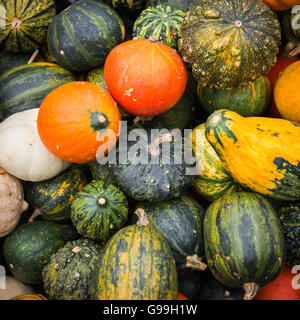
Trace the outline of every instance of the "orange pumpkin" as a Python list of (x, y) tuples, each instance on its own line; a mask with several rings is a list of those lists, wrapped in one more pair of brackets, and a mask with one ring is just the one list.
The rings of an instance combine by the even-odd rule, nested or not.
[(123, 43), (117, 46), (111, 51), (106, 60), (104, 68), (104, 75), (108, 90), (119, 104), (129, 113), (138, 116), (150, 117), (158, 115), (172, 108), (180, 99), (184, 93), (187, 81), (187, 71), (185, 65), (176, 51), (160, 42), (154, 41), (147, 39), (135, 39)]
[(277, 80), (275, 84), (274, 91), (274, 97), (277, 108), (282, 117), (285, 119), (299, 123), (300, 123), (300, 61), (296, 61), (287, 67), (281, 74)]
[(69, 162), (81, 164), (95, 160), (97, 151), (100, 146), (105, 147), (106, 152), (112, 149), (115, 144), (119, 134), (119, 128), (120, 114), (116, 103), (109, 93), (103, 88), (92, 83), (81, 81), (76, 81), (61, 86), (50, 93), (44, 100), (40, 108), (37, 121), (38, 132), (42, 142), (49, 151), (59, 158)]
[(279, 11), (287, 10), (291, 8), (296, 5), (300, 4), (300, 0), (264, 0), (264, 1), (272, 10)]

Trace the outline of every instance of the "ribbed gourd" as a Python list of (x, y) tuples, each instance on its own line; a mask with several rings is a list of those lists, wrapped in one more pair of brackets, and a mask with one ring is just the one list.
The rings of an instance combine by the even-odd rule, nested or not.
[(47, 30), (56, 13), (55, 4), (53, 0), (5, 0), (0, 0), (0, 9), (1, 7), (0, 16), (3, 23), (4, 19), (4, 29), (1, 25), (0, 32), (0, 47), (7, 51), (16, 52), (32, 52), (33, 50), (38, 48), (46, 42), (47, 36)]
[(270, 68), (276, 61), (276, 57), (279, 51), (279, 47), (281, 39), (281, 31), (279, 21), (276, 15), (263, 1), (251, 0), (229, 0), (225, 2), (220, 0), (203, 0), (193, 7), (187, 14), (181, 28), (181, 40), (179, 44), (179, 49), (183, 59), (187, 63), (191, 66), (196, 80), (212, 85), (219, 89), (229, 88), (247, 85), (247, 83), (255, 80), (262, 75), (268, 72)]
[(35, 217), (40, 215), (42, 219), (57, 222), (62, 222), (70, 219), (71, 211), (71, 204), (76, 195), (88, 182), (83, 172), (78, 168), (73, 166), (51, 179), (35, 183), (31, 183), (27, 188), (28, 198), (31, 204), (36, 209), (31, 218), (31, 222)]
[(127, 221), (128, 215), (128, 202), (123, 192), (117, 187), (109, 183), (99, 180), (94, 180), (87, 185), (79, 192), (77, 194), (71, 205), (71, 219), (79, 234), (80, 234), (84, 237), (101, 242), (105, 242), (116, 232), (123, 227)]
[(287, 263), (293, 266), (300, 264), (300, 201), (295, 201), (297, 202), (292, 202), (285, 204), (280, 207), (278, 212), (283, 229), (285, 237), (287, 250)]
[(247, 187), (254, 191), (270, 197), (285, 200), (300, 200), (300, 125), (283, 119), (278, 119), (262, 117), (251, 117), (245, 118), (234, 112), (229, 110), (223, 110), (216, 111), (206, 120), (206, 137), (220, 158), (226, 170), (230, 173), (233, 178), (243, 186)]
[(68, 242), (64, 246), (51, 256), (49, 261), (43, 270), (43, 281), (46, 294), (49, 300), (89, 300), (90, 296), (90, 281), (100, 256), (102, 250), (102, 246), (88, 239), (81, 238), (75, 241)]
[(189, 268), (201, 271), (206, 270), (206, 265), (202, 261), (201, 256), (204, 252), (203, 243), (203, 221), (205, 212), (201, 205), (193, 199), (187, 195), (181, 195), (179, 198), (155, 204), (148, 202), (143, 202), (136, 205), (135, 215), (146, 224), (152, 227), (164, 237), (171, 250), (177, 266), (177, 270), (185, 270)]
[(195, 128), (190, 135), (189, 138), (192, 145), (193, 155), (196, 157), (197, 161), (196, 167), (197, 171), (193, 181), (193, 189), (202, 197), (208, 201), (212, 202), (222, 196), (233, 192), (242, 190), (242, 186), (235, 182), (231, 175), (224, 167), (224, 165), (211, 145), (208, 141), (205, 135), (205, 123), (202, 123)]
[(204, 221), (204, 233), (205, 253), (209, 269), (215, 278), (229, 288), (244, 288), (245, 292), (244, 300), (251, 300), (255, 295), (260, 287), (272, 282), (279, 275), (285, 264), (286, 253), (284, 236), (278, 216), (271, 205), (266, 198), (256, 193), (244, 192), (237, 192), (220, 198), (210, 205), (206, 213)]
[(132, 33), (133, 38), (151, 39), (162, 42), (167, 45), (177, 50), (178, 46), (177, 42), (180, 37), (180, 28), (184, 19), (186, 14), (184, 11), (168, 6), (159, 5), (154, 7), (150, 7), (144, 10), (135, 21)]
[(152, 227), (145, 225), (141, 221), (137, 224), (131, 225), (124, 228), (117, 232), (109, 241), (103, 251), (92, 278), (91, 285), (91, 300), (176, 300), (178, 295), (178, 282), (175, 262), (169, 247), (161, 235), (155, 231)]

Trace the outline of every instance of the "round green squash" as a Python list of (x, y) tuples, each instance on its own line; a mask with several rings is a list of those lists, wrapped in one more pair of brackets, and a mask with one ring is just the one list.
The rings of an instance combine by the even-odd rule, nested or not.
[(58, 251), (66, 243), (64, 233), (60, 227), (51, 222), (41, 221), (36, 221), (34, 222), (26, 223), (16, 228), (13, 232), (9, 234), (5, 240), (3, 248), (3, 252), (6, 263), (10, 271), (15, 278), (20, 281), (27, 284), (43, 284), (42, 271), (44, 267), (48, 262), (52, 254)]
[(158, 5), (166, 5), (177, 8), (186, 12), (190, 10), (192, 7), (193, 6), (199, 2), (199, 0), (147, 0), (146, 5), (146, 7), (152, 7)]
[(280, 24), (277, 15), (263, 1), (251, 0), (229, 0), (225, 2), (218, 0), (202, 0), (189, 11), (181, 27), (181, 39), (179, 43), (179, 49), (183, 59), (187, 63), (192, 67), (194, 77), (199, 81), (220, 89), (244, 86), (258, 78), (269, 71), (270, 67), (276, 62), (281, 38), (281, 33)]
[(242, 190), (242, 186), (235, 182), (234, 180), (224, 167), (222, 162), (213, 148), (208, 141), (205, 135), (205, 122), (196, 127), (189, 136), (192, 146), (193, 153), (197, 160), (197, 175), (194, 176), (193, 185), (193, 189), (202, 197), (208, 201), (211, 202), (227, 194)]
[[(178, 196), (185, 191), (191, 186), (193, 180), (193, 176), (189, 174), (189, 170), (192, 166), (184, 155), (184, 140), (179, 129), (175, 130), (171, 132), (167, 130), (152, 130), (148, 128), (143, 129), (137, 126), (132, 126), (128, 131), (128, 142), (125, 144), (120, 142), (119, 146), (116, 151), (116, 164), (109, 164), (110, 173), (117, 184), (124, 193), (133, 199), (139, 201), (148, 201), (157, 202), (166, 201)], [(179, 145), (177, 136), (183, 142)], [(121, 135), (123, 134), (121, 129)]]
[(269, 104), (271, 91), (270, 83), (267, 77), (261, 75), (261, 77), (243, 87), (237, 87), (226, 89), (217, 89), (213, 87), (213, 85), (208, 86), (200, 82), (198, 83), (197, 92), (198, 98), (201, 106), (210, 114), (217, 110), (226, 109), (236, 112), (245, 117), (258, 116), (264, 113)]
[(204, 232), (205, 252), (209, 268), (216, 279), (229, 288), (245, 288), (245, 294), (244, 299), (249, 300), (253, 298), (257, 292), (258, 288), (271, 282), (279, 275), (285, 264), (285, 244), (284, 235), (278, 218), (273, 208), (266, 198), (256, 193), (240, 192), (236, 192), (220, 198), (210, 205), (206, 213), (204, 221)]
[[(9, 70), (15, 67), (17, 67), (28, 63), (33, 55), (33, 53), (14, 53), (5, 51), (1, 51), (0, 54), (0, 76)], [(44, 60), (42, 56), (40, 54), (33, 60), (40, 62)]]
[(55, 253), (51, 256), (49, 261), (45, 266), (42, 273), (45, 292), (49, 300), (89, 300), (90, 296), (90, 284), (91, 278), (100, 257), (101, 251), (103, 248), (98, 244), (88, 239), (81, 238), (67, 243)]
[(84, 237), (101, 242), (105, 242), (116, 232), (124, 226), (127, 221), (128, 215), (128, 203), (124, 193), (115, 186), (106, 182), (99, 180), (94, 180), (87, 185), (79, 192), (77, 194), (71, 205), (71, 220), (78, 232), (80, 234)]
[(56, 13), (55, 4), (53, 0), (21, 0), (23, 1), (15, 0), (0, 0), (0, 8), (2, 8), (1, 12), (5, 12), (5, 16), (1, 18), (2, 23), (4, 19), (4, 28), (0, 27), (0, 47), (11, 52), (32, 52), (33, 50), (38, 48), (46, 42), (47, 30)]
[(150, 202), (138, 203), (136, 206), (135, 214), (142, 220), (153, 228), (162, 235), (168, 244), (171, 250), (177, 266), (177, 270), (183, 270), (189, 268), (202, 271), (206, 269), (206, 265), (200, 260), (204, 250), (202, 241), (203, 231), (202, 233), (204, 214), (204, 210), (200, 204), (187, 195), (181, 195), (179, 198), (168, 201), (155, 204)]
[(287, 252), (287, 260), (286, 258), (287, 263), (293, 266), (300, 264), (300, 200), (295, 202), (291, 202), (280, 207), (278, 212), (285, 236)]
[(195, 112), (198, 106), (197, 93), (197, 84), (194, 79), (191, 72), (188, 70), (188, 80), (184, 94), (176, 105), (167, 111), (157, 116), (150, 118), (136, 117), (134, 121), (136, 123), (141, 123), (141, 127), (148, 128), (169, 129), (167, 130), (178, 129), (183, 130), (192, 128), (195, 120)]
[(55, 64), (43, 62), (34, 63), (23, 65), (10, 69), (0, 77), (0, 118), (4, 119), (15, 113), (35, 108), (39, 108), (45, 97), (53, 90), (62, 85), (76, 80), (70, 72)]
[(35, 183), (30, 183), (27, 190), (28, 194), (28, 200), (35, 209), (34, 213), (30, 220), (41, 214), (42, 219), (55, 222), (63, 222), (70, 219), (71, 211), (71, 204), (77, 192), (79, 192), (88, 182), (83, 172), (79, 168), (72, 166), (68, 168), (68, 169), (51, 179)]
[(48, 45), (50, 52), (54, 57), (58, 64), (73, 72), (83, 72), (88, 71), (96, 67), (103, 65), (107, 56), (112, 49), (123, 41), (125, 36), (125, 29), (123, 21), (115, 11), (109, 6), (97, 0), (79, 0), (57, 15), (55, 17), (49, 27), (48, 34)]
[(180, 28), (186, 14), (185, 12), (179, 9), (169, 6), (158, 5), (154, 7), (150, 7), (144, 10), (135, 21), (132, 33), (133, 38), (144, 39), (150, 39), (154, 40), (159, 41), (172, 48), (176, 50), (179, 48), (177, 43), (180, 36)]
[(117, 232), (109, 241), (103, 251), (92, 278), (91, 285), (91, 300), (176, 300), (178, 293), (178, 287), (176, 267), (174, 259), (168, 246), (163, 237), (150, 226), (143, 225), (141, 221), (139, 225), (131, 225), (124, 228)]
[(89, 167), (92, 175), (92, 179), (95, 180), (102, 180), (112, 184), (116, 184), (111, 171), (108, 165), (102, 165), (97, 162), (97, 160), (95, 160), (87, 164)]
[[(104, 66), (100, 67), (99, 67), (92, 70), (86, 75), (86, 81), (96, 84), (108, 91), (108, 90), (104, 77)], [(126, 112), (122, 107), (118, 105), (119, 110), (121, 115), (122, 120), (128, 119), (128, 120), (132, 118), (133, 116)]]

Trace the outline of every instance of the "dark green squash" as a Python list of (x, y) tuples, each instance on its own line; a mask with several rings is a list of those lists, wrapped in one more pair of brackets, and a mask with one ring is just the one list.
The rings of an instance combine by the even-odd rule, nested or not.
[(101, 253), (102, 246), (88, 239), (81, 238), (67, 243), (55, 253), (51, 256), (49, 261), (45, 266), (42, 273), (44, 286), (48, 300), (89, 300), (90, 296), (90, 283), (93, 272), (95, 269)]
[(71, 219), (79, 234), (80, 234), (84, 237), (97, 241), (105, 242), (116, 232), (124, 226), (127, 221), (128, 215), (128, 203), (124, 193), (115, 186), (106, 182), (99, 180), (94, 180), (87, 185), (79, 192), (77, 194), (71, 205)]
[(268, 72), (271, 66), (276, 62), (281, 38), (281, 31), (279, 22), (276, 13), (271, 10), (263, 1), (251, 0), (229, 0), (225, 2), (217, 0), (201, 0), (188, 13), (181, 27), (181, 40), (179, 44), (179, 49), (183, 59), (187, 63), (191, 66), (196, 80), (213, 86), (219, 89), (229, 88), (247, 85), (248, 82), (254, 81), (262, 75)]
[(168, 244), (171, 250), (177, 265), (177, 270), (189, 268), (202, 271), (206, 269), (206, 265), (201, 260), (201, 256), (204, 251), (202, 240), (203, 232), (202, 233), (204, 214), (204, 210), (197, 202), (187, 195), (183, 195), (178, 198), (168, 201), (155, 204), (149, 202), (139, 203), (136, 206), (135, 214), (142, 220), (153, 228), (162, 235)]
[(300, 264), (300, 201), (295, 201), (297, 202), (292, 202), (285, 204), (280, 207), (278, 212), (283, 229), (285, 237), (287, 252), (287, 263), (293, 266)]
[(37, 62), (35, 63), (27, 64), (16, 67), (9, 70), (0, 77), (0, 117), (4, 119), (15, 113), (35, 108), (39, 108), (43, 100), (51, 91), (60, 86), (69, 82), (75, 81), (74, 77), (70, 72), (55, 64), (42, 62)]
[(150, 7), (144, 10), (135, 21), (132, 34), (133, 38), (144, 39), (155, 39), (171, 47), (176, 50), (179, 48), (177, 43), (180, 36), (180, 28), (186, 14), (185, 12), (179, 9), (169, 6), (158, 5), (154, 7)]
[(16, 228), (13, 232), (9, 234), (5, 240), (3, 250), (4, 257), (10, 271), (15, 278), (20, 281), (29, 284), (43, 284), (42, 271), (44, 267), (48, 262), (52, 254), (58, 251), (66, 242), (63, 232), (60, 227), (51, 222), (41, 221), (34, 221), (36, 222), (26, 223)]
[(2, 8), (1, 12), (5, 11), (5, 18), (1, 18), (2, 22), (5, 20), (4, 28), (0, 27), (0, 46), (7, 51), (16, 52), (32, 52), (33, 50), (38, 48), (46, 42), (47, 30), (56, 13), (55, 4), (53, 0), (21, 0), (23, 1), (15, 0), (0, 0), (0, 8)]
[(57, 15), (49, 26), (48, 35), (48, 45), (50, 52), (54, 57), (58, 64), (73, 72), (83, 72), (88, 71), (96, 67), (103, 65), (107, 56), (112, 49), (124, 40), (125, 32), (125, 28), (122, 20), (116, 12), (109, 6), (97, 0), (79, 0)]
[(171, 6), (177, 8), (186, 12), (190, 10), (192, 7), (193, 6), (198, 3), (199, 0), (147, 0), (146, 5), (146, 7), (152, 7), (158, 5), (166, 5)]
[(112, 184), (114, 184), (116, 183), (114, 179), (110, 169), (108, 165), (102, 165), (97, 162), (97, 160), (90, 162), (88, 165), (91, 171), (93, 181), (94, 180), (102, 180)]
[[(123, 149), (124, 143), (122, 142), (116, 150), (116, 163), (109, 166), (111, 174), (119, 187), (130, 197), (138, 201), (148, 201), (157, 202), (166, 201), (178, 196), (185, 191), (192, 185), (193, 177), (189, 173), (189, 169), (193, 166), (185, 159), (184, 152), (184, 141), (179, 146), (177, 137), (182, 138), (180, 130), (176, 130), (172, 132), (157, 129), (155, 132), (150, 129), (143, 129), (136, 126), (128, 129), (128, 141), (126, 149)], [(178, 152), (179, 148), (183, 152)], [(121, 129), (121, 135), (124, 134)]]
[(160, 234), (150, 227), (142, 224), (137, 225), (131, 225), (124, 228), (117, 232), (109, 241), (103, 251), (92, 279), (91, 290), (91, 300), (176, 300), (178, 293), (178, 287), (176, 267), (172, 254), (167, 244)]
[(214, 85), (209, 86), (205, 85), (200, 82), (198, 83), (197, 92), (200, 105), (210, 114), (217, 110), (226, 109), (236, 112), (245, 117), (256, 116), (262, 115), (265, 111), (269, 104), (271, 91), (270, 83), (267, 77), (261, 76), (260, 78), (242, 87), (236, 87), (228, 89), (217, 89), (212, 86)]
[(240, 192), (227, 195), (215, 201), (207, 210), (204, 221), (204, 232), (205, 252), (209, 268), (215, 278), (229, 288), (245, 288), (245, 295), (244, 299), (250, 300), (254, 297), (259, 287), (267, 284), (271, 282), (279, 275), (285, 264), (285, 242), (283, 233), (279, 219), (270, 203), (262, 196), (256, 193)]
[(28, 195), (28, 199), (33, 207), (35, 208), (35, 213), (33, 214), (32, 219), (38, 215), (40, 215), (45, 220), (57, 222), (62, 222), (70, 219), (71, 211), (71, 204), (77, 192), (81, 190), (88, 182), (83, 172), (78, 168), (74, 166), (68, 167), (68, 169), (51, 179), (35, 183), (31, 183), (27, 189)]

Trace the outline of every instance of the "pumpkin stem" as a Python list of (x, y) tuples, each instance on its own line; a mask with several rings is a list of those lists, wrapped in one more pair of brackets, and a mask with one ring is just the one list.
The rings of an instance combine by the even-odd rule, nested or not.
[(149, 221), (148, 220), (145, 212), (144, 209), (140, 208), (139, 208), (135, 210), (136, 211), (133, 213), (137, 215), (139, 219), (137, 223), (137, 225), (141, 225), (145, 226), (149, 225)]
[(28, 218), (28, 222), (33, 222), (36, 217), (41, 214), (42, 214), (42, 211), (39, 209), (35, 209), (33, 213), (29, 219)]
[(150, 121), (151, 121), (153, 117), (148, 117), (138, 116), (133, 120), (134, 124), (136, 124), (141, 121), (141, 122)]
[(22, 21), (15, 17), (12, 21), (11, 19), (11, 23), (12, 29), (20, 28), (20, 27), (22, 23)]
[(283, 51), (282, 55), (284, 58), (291, 59), (295, 57), (295, 56), (300, 54), (300, 44), (296, 46), (295, 45), (294, 43), (290, 42), (288, 42), (284, 48)]
[(27, 63), (27, 64), (31, 64), (35, 59), (37, 56), (39, 52), (39, 51), (37, 48), (32, 55)]
[(188, 256), (186, 259), (186, 267), (190, 268), (194, 270), (202, 271), (206, 270), (207, 266), (206, 264), (202, 262), (201, 258), (197, 255), (196, 254), (192, 256)]
[(244, 300), (252, 300), (255, 296), (259, 288), (259, 285), (253, 282), (251, 283), (245, 283), (244, 286), (243, 285), (245, 291)]
[(104, 198), (100, 198), (98, 201), (100, 205), (105, 205), (106, 203), (106, 199)]
[(153, 43), (158, 42), (159, 39), (153, 36), (152, 36), (147, 39), (151, 42), (155, 42)]
[(27, 203), (24, 199), (22, 206), (21, 211), (22, 209), (22, 213), (23, 212), (27, 210), (29, 206), (28, 201)]
[(300, 54), (300, 44), (298, 47), (297, 45), (295, 49), (291, 51), (289, 55), (292, 57), (294, 57)]
[(173, 140), (173, 136), (169, 133), (162, 135), (156, 139), (155, 138), (154, 142), (148, 145), (148, 151), (150, 155), (156, 156), (160, 154), (160, 150), (159, 146), (164, 142), (170, 142)]

